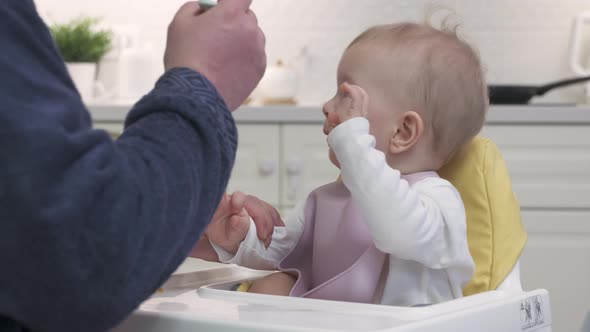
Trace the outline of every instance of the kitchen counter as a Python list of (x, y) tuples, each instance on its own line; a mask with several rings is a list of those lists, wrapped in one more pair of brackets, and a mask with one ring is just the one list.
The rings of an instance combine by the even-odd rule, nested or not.
[[(520, 259), (522, 282), (524, 289), (544, 288), (549, 290), (553, 309), (552, 318), (559, 331), (578, 331), (590, 307), (587, 297), (590, 292), (590, 269), (588, 263), (590, 259), (590, 147), (590, 106), (548, 105), (523, 105), (519, 106), (495, 106), (490, 109), (486, 125), (481, 134), (497, 144), (510, 171), (513, 189), (521, 205), (521, 216), (529, 237), (528, 245)], [(240, 142), (236, 156), (234, 171), (228, 185), (228, 192), (239, 190), (255, 196), (277, 207), (282, 214), (288, 214), (298, 202), (305, 200), (309, 191), (318, 186), (333, 181), (338, 175), (338, 170), (326, 161), (326, 139), (321, 130), (323, 117), (319, 107), (284, 107), (245, 107), (234, 113), (240, 135)], [(121, 103), (117, 105), (95, 105), (90, 108), (96, 127), (104, 129), (115, 138), (123, 131), (122, 124), (131, 104)], [(189, 258), (177, 271), (174, 280), (183, 285), (193, 285), (183, 277), (204, 269), (214, 272), (219, 265)]]
[[(493, 124), (521, 125), (526, 124), (559, 124), (586, 125), (590, 124), (590, 105), (583, 105), (577, 106), (571, 105), (509, 105), (505, 106), (492, 106), (488, 114), (486, 124)], [(318, 123), (323, 121), (323, 116), (319, 107), (305, 106), (276, 106), (260, 107), (244, 106), (234, 113), (235, 121), (243, 123)], [(95, 104), (89, 106), (92, 117), (95, 122), (114, 122), (121, 123), (132, 105), (119, 103), (120, 104)]]
[(223, 267), (229, 266), (226, 264), (211, 262), (196, 258), (188, 257), (176, 270), (173, 274), (179, 274), (190, 273), (205, 270), (218, 268)]

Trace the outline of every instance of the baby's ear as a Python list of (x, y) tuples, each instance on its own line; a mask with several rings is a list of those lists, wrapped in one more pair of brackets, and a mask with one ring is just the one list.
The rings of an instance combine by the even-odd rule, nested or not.
[(411, 111), (403, 113), (398, 119), (397, 124), (397, 131), (394, 132), (390, 140), (389, 149), (391, 153), (398, 154), (411, 149), (418, 141), (422, 135), (424, 130), (424, 124), (422, 118), (417, 112)]

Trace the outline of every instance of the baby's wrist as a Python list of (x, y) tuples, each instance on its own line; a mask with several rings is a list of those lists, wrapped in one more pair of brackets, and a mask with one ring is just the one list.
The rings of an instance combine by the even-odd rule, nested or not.
[(244, 241), (246, 237), (245, 235), (241, 240), (234, 242), (230, 243), (226, 243), (226, 245), (222, 247), (225, 250), (233, 255), (237, 254), (241, 245)]
[(225, 250), (233, 255), (236, 255), (238, 251), (242, 241), (241, 241), (237, 244), (229, 247), (223, 249)]

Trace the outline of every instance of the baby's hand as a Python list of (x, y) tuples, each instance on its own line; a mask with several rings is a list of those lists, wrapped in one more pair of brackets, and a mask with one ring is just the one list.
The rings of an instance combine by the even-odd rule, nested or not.
[(339, 93), (343, 96), (335, 106), (335, 110), (338, 115), (339, 123), (341, 123), (355, 117), (367, 117), (369, 106), (369, 97), (365, 90), (358, 86), (349, 84), (345, 82), (339, 86)]
[(235, 254), (248, 232), (250, 224), (250, 217), (244, 206), (244, 195), (229, 195), (225, 193), (213, 217), (211, 222), (205, 231), (206, 235), (211, 242), (229, 252)]

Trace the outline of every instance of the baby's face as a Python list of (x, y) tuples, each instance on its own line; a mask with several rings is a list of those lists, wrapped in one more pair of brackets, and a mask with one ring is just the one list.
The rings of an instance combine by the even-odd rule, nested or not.
[[(397, 107), (388, 96), (387, 91), (391, 86), (389, 79), (383, 72), (384, 66), (379, 66), (379, 57), (374, 55), (371, 50), (361, 46), (353, 46), (344, 53), (339, 64), (337, 74), (336, 94), (324, 104), (323, 111), (325, 117), (323, 130), (325, 135), (329, 134), (333, 128), (339, 124), (339, 120), (335, 113), (336, 107), (346, 102), (346, 96), (339, 91), (338, 87), (345, 82), (359, 86), (366, 91), (369, 97), (369, 108), (367, 118), (370, 125), (370, 133), (376, 138), (376, 148), (387, 155), (390, 137), (396, 132), (395, 121)], [(329, 156), (332, 163), (339, 168), (339, 164), (334, 153), (330, 147)]]

